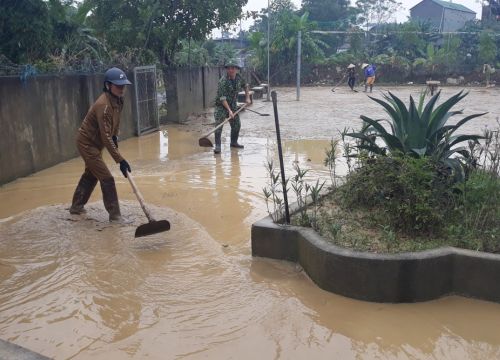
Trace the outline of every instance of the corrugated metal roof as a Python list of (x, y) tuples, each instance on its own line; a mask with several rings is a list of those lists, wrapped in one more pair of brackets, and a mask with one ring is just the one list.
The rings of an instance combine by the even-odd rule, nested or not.
[[(477, 13), (461, 4), (460, 4), (449, 2), (451, 1), (435, 0), (429, 0), (445, 8), (460, 11), (476, 14)], [(423, 2), (423, 1), (410, 8), (412, 9)]]

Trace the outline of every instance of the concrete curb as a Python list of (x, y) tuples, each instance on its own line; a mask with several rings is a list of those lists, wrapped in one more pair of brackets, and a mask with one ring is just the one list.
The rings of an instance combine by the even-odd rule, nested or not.
[(252, 225), (251, 235), (252, 255), (290, 261), (298, 262), (313, 281), (322, 289), (351, 298), (375, 302), (406, 303), (432, 300), (447, 295), (455, 294), (500, 303), (500, 255), (478, 252), (450, 247), (418, 252), (411, 252), (395, 254), (378, 254), (349, 250), (331, 244), (310, 228), (288, 225), (276, 225), (269, 216)]
[(0, 359), (19, 360), (49, 360), (50, 358), (44, 356), (14, 344), (0, 339)]

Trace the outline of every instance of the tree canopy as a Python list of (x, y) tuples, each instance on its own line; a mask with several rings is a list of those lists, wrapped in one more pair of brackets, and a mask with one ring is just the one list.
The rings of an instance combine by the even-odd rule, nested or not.
[(391, 67), (393, 74), (398, 67), (401, 74), (456, 74), (479, 69), (485, 61), (496, 67), (500, 66), (497, 48), (500, 44), (499, 25), (495, 21), (469, 22), (458, 34), (440, 34), (427, 23), (409, 21), (399, 24), (391, 21), (396, 8), (400, 5), (399, 0), (358, 0), (354, 3), (347, 0), (304, 0), (298, 9), (291, 0), (271, 0), (269, 9), (265, 8), (245, 15), (241, 11), (248, 0), (78, 0), (2, 0), (0, 4), (0, 70), (5, 74), (6, 64), (16, 64), (18, 69), (25, 65), (33, 65), (40, 71), (99, 71), (110, 65), (121, 65), (125, 67), (148, 63), (177, 66), (220, 64), (226, 58), (236, 56), (236, 50), (229, 44), (218, 45), (207, 40), (214, 29), (229, 29), (241, 19), (251, 17), (255, 20), (248, 32), (240, 32), (239, 39), (249, 45), (239, 56), (246, 56), (248, 61), (257, 72), (264, 72), (267, 65), (267, 32), (269, 23), (270, 33), (269, 45), (271, 72), (293, 76), (297, 49), (298, 32), (301, 31), (302, 51), (302, 63), (305, 68), (325, 64), (344, 65), (350, 63), (373, 62)]

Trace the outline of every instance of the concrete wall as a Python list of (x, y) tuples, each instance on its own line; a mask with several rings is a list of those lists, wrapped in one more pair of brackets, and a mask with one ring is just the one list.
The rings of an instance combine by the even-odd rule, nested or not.
[(167, 111), (166, 122), (184, 123), (190, 114), (200, 112), (206, 108), (212, 106), (216, 95), (217, 85), (219, 78), (224, 72), (223, 68), (213, 67), (199, 67), (195, 68), (172, 68), (164, 70), (164, 81), (166, 89), (167, 107)]
[[(90, 106), (102, 92), (103, 74), (91, 75), (40, 76), (28, 79), (26, 83), (22, 83), (18, 77), (0, 77), (0, 185), (72, 158), (78, 155), (75, 144), (75, 138), (77, 130)], [(125, 100), (125, 105), (121, 120), (120, 137), (125, 138), (132, 136), (136, 133), (136, 123), (133, 116), (133, 87), (129, 87)]]
[(428, 251), (394, 254), (379, 254), (356, 251), (335, 246), (323, 238), (312, 229), (295, 226), (285, 226), (274, 224), (269, 216), (252, 225), (251, 237), (252, 255), (290, 261), (298, 262), (313, 281), (323, 289), (341, 295), (365, 301), (394, 303), (427, 301), (447, 295), (456, 294), (500, 303), (500, 255), (453, 248), (442, 248)]
[(50, 360), (50, 358), (44, 356), (12, 343), (0, 339), (0, 359), (25, 360)]

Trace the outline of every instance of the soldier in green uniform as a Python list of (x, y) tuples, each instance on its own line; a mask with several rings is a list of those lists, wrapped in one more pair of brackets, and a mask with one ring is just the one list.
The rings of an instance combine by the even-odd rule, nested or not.
[[(236, 61), (232, 60), (225, 63), (226, 74), (219, 80), (217, 94), (215, 101), (215, 110), (214, 114), (215, 120), (215, 127), (231, 116), (230, 124), (231, 128), (231, 137), (230, 146), (234, 148), (244, 148), (238, 142), (239, 133), (241, 124), (240, 122), (239, 115), (234, 115), (234, 113), (237, 109), (237, 99), (238, 93), (242, 87), (245, 91), (246, 99), (246, 103), (250, 105), (250, 100), (248, 88), (238, 71), (240, 68)], [(221, 152), (221, 143), (222, 127), (215, 131), (215, 144), (214, 153), (217, 154)]]

